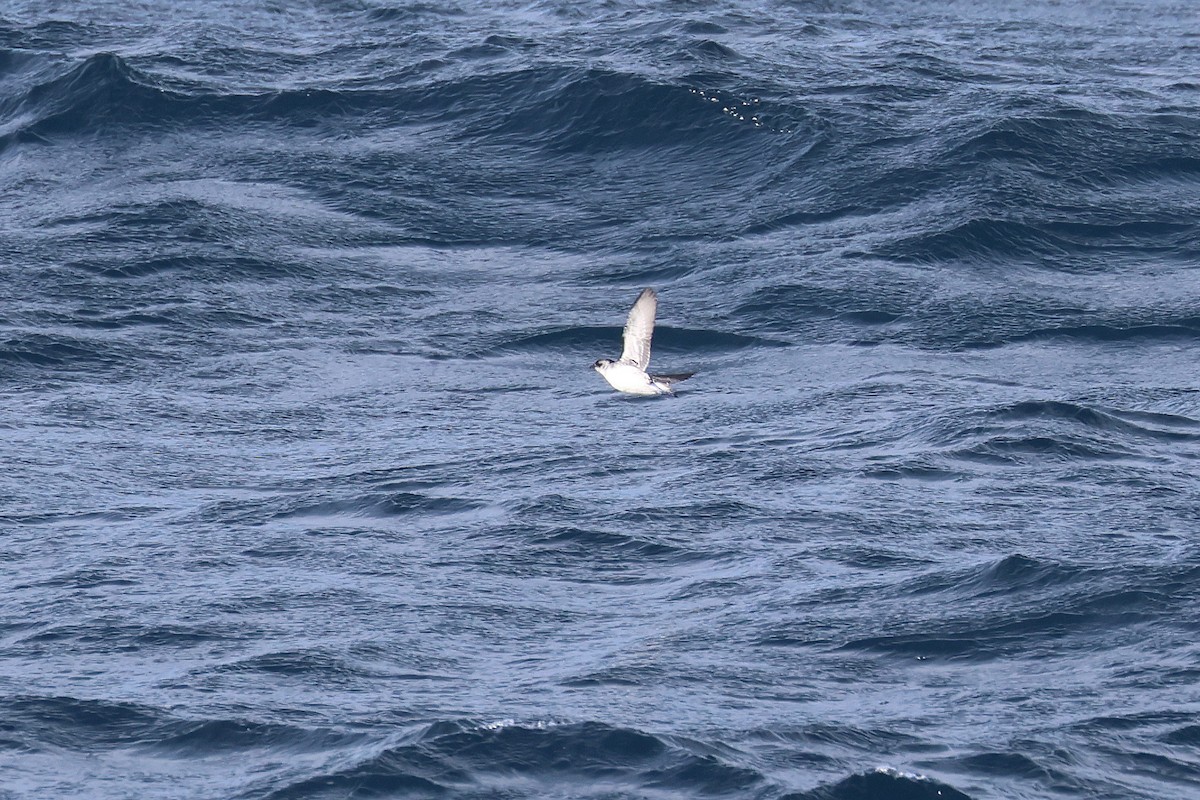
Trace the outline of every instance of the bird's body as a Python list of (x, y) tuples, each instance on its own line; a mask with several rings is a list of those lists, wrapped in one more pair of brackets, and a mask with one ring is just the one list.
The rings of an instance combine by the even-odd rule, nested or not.
[(635, 366), (618, 361), (602, 360), (595, 368), (608, 383), (616, 390), (630, 394), (645, 395), (651, 395), (672, 394), (671, 381), (664, 380), (660, 377), (652, 376)]
[(695, 373), (683, 373), (668, 375), (651, 375), (646, 372), (650, 358), (650, 347), (657, 306), (657, 295), (653, 289), (647, 288), (641, 292), (629, 314), (623, 333), (624, 347), (620, 360), (600, 359), (593, 364), (593, 368), (615, 389), (625, 393), (650, 396), (655, 395), (673, 394), (672, 385), (690, 377)]

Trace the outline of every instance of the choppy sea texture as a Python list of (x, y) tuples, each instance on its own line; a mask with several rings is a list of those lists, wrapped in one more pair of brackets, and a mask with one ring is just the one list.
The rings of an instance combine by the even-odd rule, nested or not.
[[(1191, 5), (1150, 0), (1118, 4), (616, 3), (9, 3), (0, 10), (0, 701), (0, 798), (528, 797), (933, 798), (1200, 797), (1200, 462), (1200, 42)], [(641, 402), (613, 395), (587, 365), (619, 353), (623, 317), (643, 285), (661, 292), (654, 367), (699, 372), (675, 398)]]

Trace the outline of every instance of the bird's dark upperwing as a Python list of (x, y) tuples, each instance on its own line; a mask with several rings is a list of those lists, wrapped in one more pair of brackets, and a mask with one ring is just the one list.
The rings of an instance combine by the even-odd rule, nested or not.
[(651, 380), (662, 382), (668, 384), (674, 384), (685, 380), (695, 375), (695, 372), (688, 372), (686, 373), (681, 373), (662, 375), (650, 375)]

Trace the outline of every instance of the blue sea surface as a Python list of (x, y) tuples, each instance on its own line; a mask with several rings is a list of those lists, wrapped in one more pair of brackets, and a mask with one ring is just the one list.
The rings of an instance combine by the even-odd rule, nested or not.
[[(754, 800), (1200, 799), (1200, 12), (1179, 0), (906, 3), (890, 0), (404, 2), (400, 0), (9, 1), (0, 14), (0, 800), (214, 798), (732, 798)], [(588, 366), (619, 355), (625, 314), (645, 286), (660, 292), (651, 371), (696, 373), (673, 398), (617, 395)]]

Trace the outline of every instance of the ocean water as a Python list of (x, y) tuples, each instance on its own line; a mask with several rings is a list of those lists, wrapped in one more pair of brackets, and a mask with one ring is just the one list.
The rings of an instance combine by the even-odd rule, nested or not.
[[(632, 1), (408, 2), (397, 0), (73, 2), (0, 4), (0, 798), (739, 798), (743, 799), (1200, 798), (1200, 14), (1187, 2)], [(617, 354), (629, 304), (646, 285), (660, 292), (653, 370), (698, 372), (675, 397), (640, 399), (614, 394), (589, 364)]]

